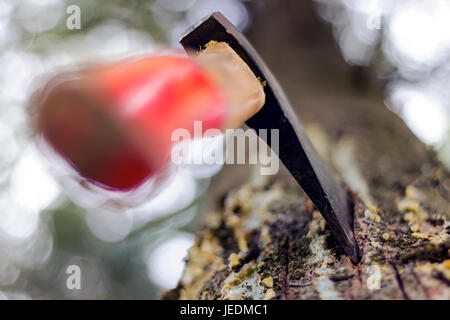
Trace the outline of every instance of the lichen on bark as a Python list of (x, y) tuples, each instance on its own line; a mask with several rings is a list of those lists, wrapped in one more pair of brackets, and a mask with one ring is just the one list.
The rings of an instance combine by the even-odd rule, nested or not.
[(393, 218), (387, 219), (381, 208), (365, 204), (354, 192), (355, 235), (363, 253), (363, 261), (356, 266), (346, 257), (320, 215), (294, 182), (288, 179), (277, 179), (262, 185), (249, 183), (229, 193), (224, 202), (223, 210), (209, 217), (209, 222), (198, 235), (196, 243), (190, 252), (185, 272), (176, 291), (179, 299), (367, 299), (390, 298), (396, 299), (425, 298), (450, 299), (450, 273), (448, 219), (446, 215), (429, 214), (425, 211), (423, 203), (418, 202), (420, 191), (415, 187), (409, 186), (404, 198), (398, 199), (397, 221), (393, 222)]

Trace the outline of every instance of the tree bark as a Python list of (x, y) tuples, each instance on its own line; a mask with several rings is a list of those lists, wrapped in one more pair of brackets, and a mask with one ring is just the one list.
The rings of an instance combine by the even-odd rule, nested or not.
[(198, 234), (195, 245), (190, 251), (185, 271), (177, 288), (166, 294), (164, 298), (195, 299), (450, 299), (450, 208), (450, 174), (436, 158), (434, 152), (419, 141), (400, 119), (385, 106), (383, 91), (377, 84), (371, 68), (363, 69), (348, 66), (343, 60), (327, 26), (318, 21), (311, 1), (252, 1), (253, 23), (248, 35), (251, 41), (280, 81), (297, 112), (315, 146), (352, 193), (354, 200), (354, 232), (363, 255), (362, 261), (356, 266), (344, 255), (318, 212), (285, 170), (265, 181), (262, 177), (250, 178), (243, 174), (253, 170), (248, 166), (228, 166), (215, 178), (209, 200), (220, 205), (210, 208), (205, 216), (205, 226)]

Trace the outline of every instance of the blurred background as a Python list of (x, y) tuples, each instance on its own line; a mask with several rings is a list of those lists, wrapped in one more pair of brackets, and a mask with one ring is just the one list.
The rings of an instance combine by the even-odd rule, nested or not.
[[(435, 150), (443, 163), (450, 167), (450, 3), (446, 0), (328, 0), (304, 1), (302, 5), (286, 0), (101, 0), (94, 1), (33, 0), (0, 0), (0, 299), (41, 299), (45, 298), (72, 299), (157, 299), (161, 291), (175, 287), (182, 272), (187, 251), (194, 241), (194, 232), (199, 224), (198, 216), (206, 211), (209, 188), (215, 176), (221, 169), (220, 165), (175, 168), (162, 191), (153, 198), (137, 206), (111, 206), (107, 201), (109, 195), (86, 189), (72, 181), (63, 167), (51, 166), (34, 142), (27, 115), (28, 98), (41, 83), (42, 76), (68, 65), (93, 61), (105, 61), (144, 53), (163, 52), (170, 48), (179, 48), (178, 39), (186, 28), (211, 12), (220, 11), (234, 24), (258, 44), (280, 32), (276, 20), (284, 15), (294, 33), (298, 31), (299, 46), (309, 48), (315, 45), (315, 28), (307, 29), (312, 18), (331, 35), (339, 57), (349, 68), (348, 82), (362, 88), (372, 81), (383, 93), (385, 106), (400, 116), (419, 139)], [(80, 266), (81, 274), (81, 290), (67, 289), (67, 268), (72, 265)], [(274, 71), (283, 84), (288, 81), (279, 67)], [(282, 48), (281, 53), (263, 57), (270, 62), (282, 58)], [(78, 8), (80, 14), (79, 29), (72, 17)]]

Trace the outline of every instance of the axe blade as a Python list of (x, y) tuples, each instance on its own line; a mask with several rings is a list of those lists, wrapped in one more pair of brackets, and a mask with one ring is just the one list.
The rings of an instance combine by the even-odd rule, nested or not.
[[(279, 144), (278, 157), (321, 213), (336, 238), (353, 263), (358, 263), (360, 259), (360, 252), (353, 233), (353, 212), (350, 199), (344, 188), (338, 183), (330, 169), (317, 152), (310, 141), (284, 93), (277, 81), (245, 36), (220, 13), (216, 12), (209, 15), (196, 24), (188, 28), (180, 40), (183, 47), (190, 52), (197, 52), (211, 41), (226, 42), (241, 58), (249, 67), (257, 78), (266, 82), (264, 89), (266, 97), (264, 106), (252, 117), (246, 121), (247, 125), (258, 133), (260, 129), (279, 129)], [(271, 146), (269, 134), (266, 143)]]

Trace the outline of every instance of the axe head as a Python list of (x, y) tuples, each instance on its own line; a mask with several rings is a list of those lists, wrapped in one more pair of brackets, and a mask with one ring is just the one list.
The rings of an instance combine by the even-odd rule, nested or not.
[[(321, 213), (336, 238), (346, 253), (354, 263), (358, 263), (360, 259), (360, 252), (353, 233), (353, 212), (350, 199), (345, 189), (340, 185), (327, 165), (319, 155), (311, 143), (284, 93), (275, 78), (244, 35), (221, 14), (217, 12), (206, 17), (198, 23), (188, 28), (180, 40), (181, 44), (189, 52), (198, 52), (211, 41), (226, 42), (240, 57), (249, 67), (257, 78), (266, 83), (264, 90), (266, 97), (264, 106), (252, 117), (246, 121), (247, 125), (258, 133), (260, 129), (279, 129), (279, 147), (276, 151), (280, 159)], [(270, 136), (265, 142), (271, 147)]]

